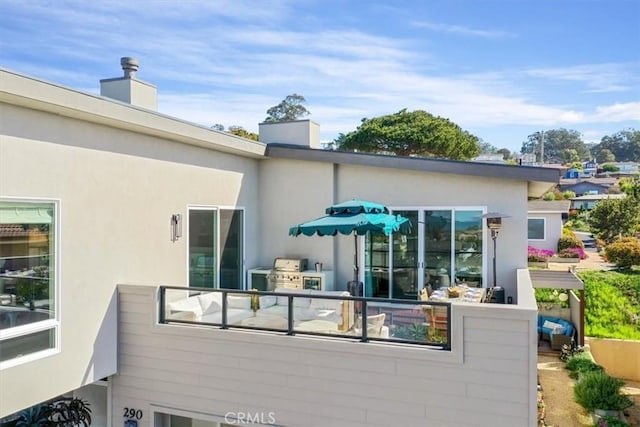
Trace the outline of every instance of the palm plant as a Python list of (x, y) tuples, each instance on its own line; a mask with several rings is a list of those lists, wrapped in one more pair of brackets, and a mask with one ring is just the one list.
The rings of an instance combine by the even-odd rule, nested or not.
[(75, 427), (79, 426), (88, 427), (91, 425), (91, 411), (89, 402), (79, 398), (65, 397), (61, 397), (46, 403), (37, 405), (22, 411), (19, 416), (14, 427)]

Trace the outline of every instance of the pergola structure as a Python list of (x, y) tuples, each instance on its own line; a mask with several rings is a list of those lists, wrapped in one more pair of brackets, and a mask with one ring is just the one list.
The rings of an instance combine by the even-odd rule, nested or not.
[(571, 310), (571, 321), (575, 324), (579, 325), (578, 330), (578, 341), (580, 346), (584, 346), (584, 311), (585, 305), (584, 288), (584, 284), (577, 276), (571, 267), (566, 271), (559, 271), (542, 269), (540, 270), (530, 270), (529, 272), (533, 288), (571, 289), (579, 291), (579, 310), (578, 319), (574, 319), (573, 312)]

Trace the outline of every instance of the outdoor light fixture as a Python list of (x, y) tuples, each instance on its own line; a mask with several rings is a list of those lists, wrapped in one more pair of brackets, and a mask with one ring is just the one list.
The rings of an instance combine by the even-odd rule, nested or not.
[(491, 237), (493, 241), (493, 285), (494, 289), (497, 285), (496, 274), (496, 242), (500, 228), (501, 230), (502, 223), (502, 218), (510, 218), (510, 216), (496, 212), (490, 212), (479, 217), (485, 219), (486, 219), (487, 226), (491, 231)]
[(171, 217), (171, 241), (173, 242), (177, 241), (181, 236), (182, 238), (182, 218), (181, 214), (173, 214)]

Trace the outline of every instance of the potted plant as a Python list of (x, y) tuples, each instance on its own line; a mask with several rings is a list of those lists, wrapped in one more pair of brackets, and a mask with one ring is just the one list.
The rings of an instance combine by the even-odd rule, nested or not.
[(594, 422), (598, 422), (602, 418), (606, 416), (615, 417), (619, 418), (621, 411), (633, 405), (633, 402), (625, 395), (621, 394), (620, 389), (624, 384), (622, 380), (608, 375), (602, 371), (593, 371), (582, 374), (574, 387), (574, 394), (576, 402), (593, 413)]
[(257, 312), (260, 308), (260, 302), (259, 298), (258, 289), (253, 288), (252, 291), (250, 303), (250, 307), (253, 312), (255, 318)]

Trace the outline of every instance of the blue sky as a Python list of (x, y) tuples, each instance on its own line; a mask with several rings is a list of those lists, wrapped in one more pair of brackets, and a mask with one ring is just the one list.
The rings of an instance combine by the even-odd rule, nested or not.
[(293, 92), (305, 96), (311, 119), (319, 123), (324, 142), (355, 129), (363, 118), (395, 113), (401, 109), (421, 109), (446, 118), (493, 145), (519, 151), (527, 136), (536, 131), (563, 127), (581, 132), (586, 142), (599, 142), (601, 137), (628, 128), (640, 129), (640, 0), (419, 0), (411, 1), (301, 0), (63, 1), (0, 0), (0, 67), (98, 94), (100, 78), (121, 77), (120, 56), (135, 56), (140, 62), (139, 78), (157, 85), (160, 112), (205, 125), (237, 125), (255, 133), (267, 110)]

